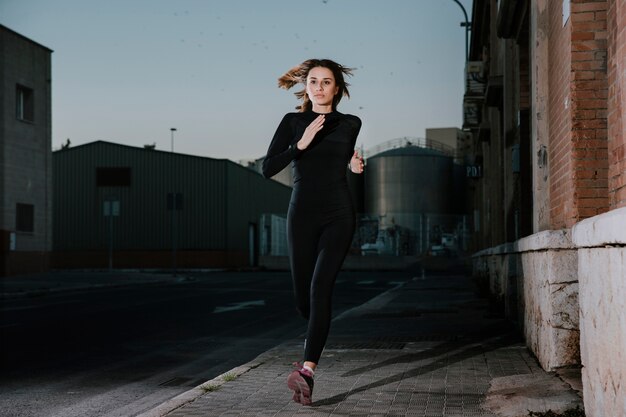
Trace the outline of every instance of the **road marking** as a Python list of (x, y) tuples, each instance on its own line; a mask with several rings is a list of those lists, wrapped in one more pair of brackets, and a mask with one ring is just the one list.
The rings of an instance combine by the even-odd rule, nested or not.
[(249, 301), (231, 304), (232, 305), (221, 307), (216, 307), (213, 313), (217, 314), (222, 313), (234, 311), (241, 310), (253, 307), (259, 307), (265, 305), (265, 300), (255, 300), (253, 301)]
[(343, 312), (336, 317), (332, 319), (333, 322), (354, 315), (361, 315), (373, 310), (379, 309), (391, 301), (397, 296), (396, 292), (406, 284), (403, 282), (398, 282), (396, 285), (364, 303), (347, 310)]
[(375, 283), (377, 281), (373, 280), (362, 280), (364, 281), (359, 281), (358, 280), (357, 285), (370, 285)]
[(39, 304), (31, 305), (24, 305), (9, 307), (3, 307), (0, 311), (7, 312), (16, 311), (31, 310), (47, 308), (52, 307), (62, 306), (66, 306), (72, 304), (79, 304), (79, 301), (62, 301), (58, 302), (55, 302)]

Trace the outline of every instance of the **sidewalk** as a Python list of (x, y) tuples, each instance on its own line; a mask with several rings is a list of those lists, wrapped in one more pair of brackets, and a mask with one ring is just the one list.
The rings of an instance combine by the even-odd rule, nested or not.
[[(540, 412), (550, 410), (561, 412), (583, 405), (580, 395), (557, 375), (543, 371), (521, 341), (509, 323), (490, 314), (485, 300), (476, 297), (471, 280), (465, 277), (443, 276), (415, 280), (387, 292), (359, 307), (343, 314), (334, 320), (328, 342), (316, 374), (312, 407), (306, 407), (293, 403), (285, 382), (294, 362), (302, 359), (302, 340), (293, 340), (271, 349), (254, 360), (179, 396), (146, 413), (141, 417), (244, 416), (472, 416), (528, 416), (530, 411)], [(580, 378), (573, 370), (574, 383)]]

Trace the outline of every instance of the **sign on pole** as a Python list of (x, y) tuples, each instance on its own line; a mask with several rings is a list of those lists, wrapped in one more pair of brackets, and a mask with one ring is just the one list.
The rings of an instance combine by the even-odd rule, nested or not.
[(118, 217), (120, 214), (120, 204), (119, 200), (105, 200), (104, 203), (103, 210), (104, 216), (109, 218), (109, 270), (112, 270), (112, 266), (113, 264), (112, 260), (113, 256), (113, 217)]

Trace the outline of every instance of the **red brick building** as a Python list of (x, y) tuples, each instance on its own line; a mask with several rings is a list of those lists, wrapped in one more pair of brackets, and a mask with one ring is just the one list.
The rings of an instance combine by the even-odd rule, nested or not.
[(482, 177), (472, 180), (475, 229), (473, 235), (475, 276), (484, 280), (509, 317), (518, 323), (529, 346), (545, 369), (581, 365), (586, 413), (590, 416), (626, 415), (626, 327), (626, 119), (626, 0), (474, 0), (467, 92), (464, 101), (466, 112), (464, 127), (472, 132), (474, 145), (470, 162), (479, 166)]

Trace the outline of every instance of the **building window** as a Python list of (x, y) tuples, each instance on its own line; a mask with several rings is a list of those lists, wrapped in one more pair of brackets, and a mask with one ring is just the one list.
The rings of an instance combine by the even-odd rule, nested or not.
[(27, 87), (18, 84), (16, 88), (16, 116), (18, 120), (33, 122), (34, 120), (34, 94), (33, 90)]
[(96, 167), (96, 187), (130, 187), (131, 183), (131, 167)]
[(28, 204), (16, 203), (16, 231), (21, 232), (34, 232), (34, 205)]

